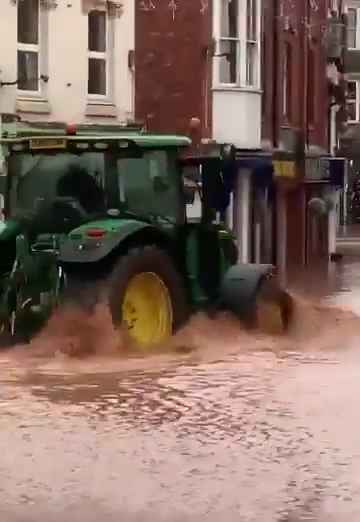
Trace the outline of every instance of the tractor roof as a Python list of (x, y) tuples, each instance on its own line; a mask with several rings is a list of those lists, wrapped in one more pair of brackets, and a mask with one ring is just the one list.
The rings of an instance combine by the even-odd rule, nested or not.
[[(46, 125), (22, 124), (17, 123), (16, 127), (2, 132), (0, 139), (0, 143), (5, 144), (18, 144), (30, 142), (36, 142), (36, 149), (44, 148), (49, 149), (53, 148), (56, 149), (66, 148), (67, 142), (79, 142), (84, 141), (93, 143), (97, 141), (112, 143), (117, 141), (122, 142), (130, 141), (141, 147), (148, 148), (179, 147), (186, 147), (190, 145), (191, 141), (187, 136), (166, 134), (159, 134), (144, 132), (141, 128), (133, 126), (123, 127), (119, 125), (115, 126), (83, 125), (76, 126)], [(60, 147), (60, 143), (64, 143), (64, 147)]]

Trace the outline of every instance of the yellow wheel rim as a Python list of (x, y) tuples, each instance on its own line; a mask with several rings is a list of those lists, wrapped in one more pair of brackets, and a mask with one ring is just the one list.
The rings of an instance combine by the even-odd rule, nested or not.
[(151, 345), (158, 344), (168, 339), (172, 335), (173, 313), (172, 305), (168, 289), (160, 277), (154, 273), (150, 272), (144, 272), (133, 277), (129, 282), (122, 305), (122, 318), (128, 329), (130, 336), (139, 344), (146, 347)]

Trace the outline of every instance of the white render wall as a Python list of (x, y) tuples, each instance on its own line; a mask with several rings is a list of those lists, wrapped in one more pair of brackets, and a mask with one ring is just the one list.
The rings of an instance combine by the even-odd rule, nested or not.
[[(46, 17), (47, 33), (45, 53), (45, 64), (39, 72), (49, 76), (48, 84), (43, 84), (43, 91), (39, 97), (18, 96), (16, 86), (5, 86), (0, 89), (0, 113), (18, 113), (23, 120), (58, 121), (77, 123), (85, 122), (104, 123), (114, 123), (134, 118), (133, 99), (134, 101), (133, 73), (128, 66), (128, 52), (134, 49), (135, 42), (134, 19), (134, 0), (122, 0), (123, 8), (121, 15), (111, 19), (113, 30), (112, 68), (113, 88), (109, 99), (89, 103), (87, 95), (88, 61), (87, 45), (88, 41), (88, 28), (87, 17), (82, 8), (84, 0), (50, 0), (58, 7), (42, 10), (42, 16)], [(17, 79), (17, 7), (13, 0), (1, 0), (0, 33), (0, 81), (7, 82)], [(102, 0), (95, 0), (100, 5), (107, 3)]]
[(237, 148), (250, 149), (261, 149), (261, 93), (255, 91), (242, 89), (236, 90), (216, 89), (213, 93), (213, 136), (219, 143), (233, 143)]

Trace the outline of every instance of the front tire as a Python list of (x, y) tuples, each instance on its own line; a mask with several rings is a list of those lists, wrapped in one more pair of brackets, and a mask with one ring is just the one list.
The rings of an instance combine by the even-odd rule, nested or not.
[(121, 257), (114, 269), (109, 298), (109, 304), (113, 322), (116, 328), (125, 326), (132, 341), (137, 345), (143, 348), (159, 345), (167, 341), (175, 331), (184, 324), (187, 318), (187, 301), (183, 281), (167, 253), (155, 246), (146, 246), (132, 249), (125, 256)]

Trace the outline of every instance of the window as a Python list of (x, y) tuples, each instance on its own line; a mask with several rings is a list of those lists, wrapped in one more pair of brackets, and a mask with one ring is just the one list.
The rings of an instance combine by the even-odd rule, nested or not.
[(358, 13), (358, 9), (354, 8), (350, 8), (348, 9), (347, 18), (347, 47), (350, 48), (356, 48), (358, 41), (357, 32), (358, 18), (359, 20)]
[(291, 44), (287, 41), (284, 46), (283, 74), (283, 116), (289, 123), (291, 120), (291, 114), (292, 92), (292, 53)]
[(316, 71), (317, 73), (315, 54), (314, 50), (310, 48), (308, 55), (308, 87), (307, 91), (308, 101), (308, 122), (312, 127), (316, 122), (316, 80), (317, 76)]
[(239, 9), (238, 0), (221, 0), (220, 27), (219, 50), (219, 57), (220, 61), (219, 66), (219, 81), (223, 84), (237, 84), (239, 81), (239, 26)]
[(164, 151), (153, 150), (145, 153), (142, 158), (126, 158), (118, 160), (118, 183), (120, 202), (129, 210), (141, 215), (147, 215), (151, 214), (162, 217), (173, 222), (177, 220), (179, 213), (179, 187), (174, 176), (178, 176), (175, 164), (175, 158)]
[(359, 81), (347, 81), (347, 98), (346, 102), (349, 121), (357, 122), (360, 121), (360, 88)]
[(18, 22), (17, 29), (17, 39), (18, 43), (17, 54), (18, 78), (18, 88), (20, 91), (33, 92), (39, 92), (40, 88), (39, 86), (40, 42), (40, 11), (39, 0), (18, 0), (18, 9), (17, 18)]
[(246, 85), (251, 86), (256, 86), (257, 80), (257, 67), (258, 59), (257, 61), (258, 49), (258, 31), (257, 24), (258, 26), (257, 7), (257, 0), (247, 0), (247, 9), (246, 13), (247, 17), (246, 40)]
[(107, 13), (104, 11), (95, 11), (90, 12), (88, 16), (88, 93), (90, 96), (103, 97), (107, 96), (109, 88), (108, 71), (108, 49), (109, 45), (108, 38), (108, 24)]
[(219, 86), (260, 88), (260, 19), (259, 0), (214, 0), (214, 14), (215, 26), (214, 30), (217, 46), (215, 57), (215, 81)]
[[(64, 174), (68, 174), (73, 167), (82, 169), (95, 180), (98, 187), (103, 187), (104, 181), (104, 153), (87, 152), (80, 155), (59, 152), (58, 154), (34, 154), (26, 153), (13, 156), (11, 160), (12, 169), (17, 173), (12, 184), (11, 201), (11, 207), (17, 211), (33, 211), (41, 201), (53, 199), (57, 195), (71, 195), (79, 199), (85, 209), (97, 204), (96, 199), (84, 183), (59, 183)], [(49, 180), (49, 172), (53, 174)]]

